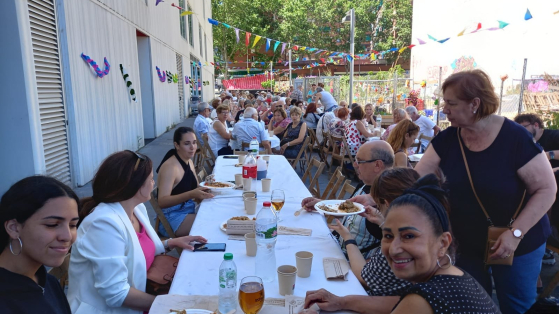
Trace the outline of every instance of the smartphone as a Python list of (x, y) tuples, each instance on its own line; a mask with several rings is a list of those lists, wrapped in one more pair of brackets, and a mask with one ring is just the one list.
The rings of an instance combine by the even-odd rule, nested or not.
[(194, 252), (199, 252), (197, 251), (204, 252), (224, 252), (226, 249), (226, 243), (209, 243), (201, 244), (203, 243), (199, 243), (194, 245)]
[(222, 157), (225, 159), (236, 159), (240, 158), (237, 156), (227, 155)]

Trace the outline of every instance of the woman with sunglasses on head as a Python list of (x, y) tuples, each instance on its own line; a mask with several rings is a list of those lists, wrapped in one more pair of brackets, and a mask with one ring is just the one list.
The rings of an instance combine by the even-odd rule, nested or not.
[[(193, 161), (197, 148), (197, 140), (193, 129), (188, 127), (180, 127), (175, 130), (173, 140), (175, 148), (168, 151), (156, 171), (159, 174), (157, 188), (157, 201), (176, 236), (184, 236), (189, 235), (192, 225), (196, 216), (195, 211), (195, 203), (213, 197), (208, 188), (198, 186), (199, 182), (195, 173), (195, 169)], [(161, 224), (158, 232), (167, 237), (169, 236)]]
[(145, 292), (147, 273), (156, 256), (174, 248), (193, 249), (192, 242), (206, 243), (205, 238), (198, 236), (187, 236), (161, 241), (151, 225), (143, 202), (149, 201), (154, 185), (151, 159), (146, 156), (130, 151), (122, 151), (113, 154), (103, 161), (93, 180), (93, 196), (82, 200), (83, 207), (80, 213), (81, 220), (76, 241), (73, 246), (70, 261), (68, 299), (73, 313), (106, 313), (139, 314), (150, 309), (155, 297)]
[(3, 248), (0, 254), (0, 312), (7, 314), (26, 313), (67, 314), (71, 313), (68, 302), (60, 285), (56, 278), (48, 274), (45, 267), (58, 267), (63, 263), (71, 245), (75, 242), (77, 225), (79, 218), (78, 213), (79, 199), (70, 188), (53, 178), (42, 176), (33, 176), (21, 180), (13, 185), (2, 197), (0, 204), (0, 244)]

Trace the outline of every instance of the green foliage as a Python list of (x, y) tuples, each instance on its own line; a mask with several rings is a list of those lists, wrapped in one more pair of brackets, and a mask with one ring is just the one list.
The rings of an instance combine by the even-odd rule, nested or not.
[(539, 114), (543, 122), (546, 129), (551, 129), (555, 130), (559, 129), (559, 112), (545, 112), (541, 111), (537, 113)]
[(269, 81), (265, 81), (261, 83), (262, 88), (267, 89), (272, 89), (275, 85), (275, 81), (273, 80), (267, 80)]

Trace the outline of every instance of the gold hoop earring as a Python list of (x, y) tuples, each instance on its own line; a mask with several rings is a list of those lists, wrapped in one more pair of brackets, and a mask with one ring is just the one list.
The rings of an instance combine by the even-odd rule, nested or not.
[(11, 252), (14, 256), (17, 256), (21, 254), (23, 247), (22, 241), (21, 240), (18, 235), (18, 238), (17, 239), (19, 240), (20, 246), (20, 251), (16, 254), (14, 253), (12, 245), (12, 240), (10, 240), (9, 248)]
[(454, 266), (452, 259), (449, 254), (445, 254), (448, 258), (449, 260), (448, 267), (445, 268), (441, 267), (440, 261), (438, 259), (437, 262), (437, 266), (442, 269), (447, 269), (451, 267), (453, 264)]

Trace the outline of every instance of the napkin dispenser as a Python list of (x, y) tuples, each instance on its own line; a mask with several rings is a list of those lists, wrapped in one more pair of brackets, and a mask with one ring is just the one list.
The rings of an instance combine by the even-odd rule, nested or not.
[(243, 234), (251, 233), (255, 231), (255, 220), (228, 220), (227, 223), (226, 233), (229, 235), (245, 235)]

